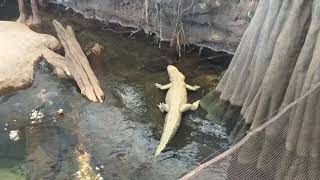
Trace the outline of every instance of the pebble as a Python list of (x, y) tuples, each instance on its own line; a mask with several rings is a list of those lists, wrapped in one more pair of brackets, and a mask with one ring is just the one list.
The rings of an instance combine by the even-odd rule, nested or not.
[(9, 136), (10, 139), (14, 141), (16, 141), (20, 139), (19, 134), (19, 130), (11, 130)]
[(30, 119), (40, 119), (44, 117), (44, 114), (39, 110), (40, 111), (34, 110), (31, 111), (33, 112), (29, 115), (31, 115)]
[(58, 109), (57, 113), (58, 115), (63, 116), (64, 115), (64, 111), (61, 107), (60, 109)]

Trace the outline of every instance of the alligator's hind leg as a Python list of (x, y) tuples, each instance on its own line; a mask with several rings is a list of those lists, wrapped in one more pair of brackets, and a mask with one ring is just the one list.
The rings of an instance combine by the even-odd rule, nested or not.
[(161, 112), (168, 112), (169, 111), (169, 107), (168, 104), (160, 103), (158, 106)]
[(199, 105), (200, 101), (199, 99), (198, 101), (197, 101), (192, 104), (185, 104), (180, 108), (180, 112), (185, 112), (189, 110), (195, 111), (195, 109), (196, 111)]
[(163, 85), (156, 83), (154, 85), (155, 87), (160, 89), (163, 90), (169, 89), (171, 87), (171, 83), (167, 84), (168, 85)]

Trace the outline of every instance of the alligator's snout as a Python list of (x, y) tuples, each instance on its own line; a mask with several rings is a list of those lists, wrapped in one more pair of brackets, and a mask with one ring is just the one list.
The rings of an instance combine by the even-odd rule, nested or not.
[(183, 82), (185, 78), (184, 76), (175, 66), (171, 65), (169, 65), (168, 67), (167, 65), (167, 69), (170, 79), (170, 81), (183, 80)]
[(168, 65), (167, 67), (167, 71), (169, 75), (169, 77), (173, 78), (174, 77), (176, 76), (177, 72), (179, 72), (177, 68), (176, 67), (172, 65)]

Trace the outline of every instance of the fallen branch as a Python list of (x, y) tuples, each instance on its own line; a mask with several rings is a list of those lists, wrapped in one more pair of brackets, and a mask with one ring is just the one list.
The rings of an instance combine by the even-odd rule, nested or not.
[(70, 25), (65, 29), (58, 21), (54, 20), (53, 24), (57, 32), (57, 34), (65, 51), (65, 60), (69, 70), (74, 79), (77, 83), (80, 89), (82, 94), (84, 95), (90, 100), (94, 102), (104, 102), (104, 94), (100, 87), (100, 85), (95, 75), (90, 66), (88, 61), (79, 44), (76, 39), (75, 35)]

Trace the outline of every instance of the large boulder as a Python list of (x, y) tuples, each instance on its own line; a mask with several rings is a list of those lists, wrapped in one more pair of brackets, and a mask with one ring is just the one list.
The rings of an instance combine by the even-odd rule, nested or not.
[[(59, 41), (54, 37), (49, 35), (36, 33), (29, 29), (29, 27), (23, 24), (14, 22), (6, 21), (0, 21), (0, 41), (1, 39), (0, 48), (0, 95), (10, 91), (16, 90), (31, 86), (33, 80), (34, 74), (34, 65), (40, 57), (45, 56), (50, 56), (51, 57), (54, 52), (51, 50), (55, 50), (61, 47)], [(55, 60), (48, 59), (48, 61), (54, 65), (68, 72), (68, 71), (63, 61), (59, 62)]]

